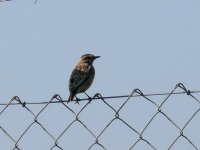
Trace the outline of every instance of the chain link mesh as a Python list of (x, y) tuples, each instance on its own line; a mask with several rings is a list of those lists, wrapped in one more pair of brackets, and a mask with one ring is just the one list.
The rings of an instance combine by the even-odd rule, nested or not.
[[(196, 96), (200, 91), (189, 91), (182, 83), (178, 83), (171, 92), (158, 94), (144, 94), (141, 90), (137, 89), (133, 90), (128, 96), (108, 97), (104, 97), (98, 93), (94, 95), (91, 102), (85, 100), (81, 101), (81, 105), (74, 105), (73, 103), (66, 105), (65, 101), (57, 94), (52, 97), (49, 102), (35, 103), (23, 102), (18, 96), (14, 96), (9, 102), (8, 104), (0, 104), (0, 140), (1, 142), (0, 149), (10, 149), (15, 150), (32, 149), (48, 149), (52, 150), (81, 149), (95, 150), (100, 149), (106, 150), (115, 149), (127, 149), (131, 150), (144, 148), (145, 149), (178, 149), (177, 146), (185, 143), (189, 148), (198, 150), (200, 147), (199, 140), (195, 137), (193, 137), (194, 133), (198, 137), (200, 137), (198, 131), (199, 121), (200, 101)], [(118, 147), (112, 146), (117, 145)]]

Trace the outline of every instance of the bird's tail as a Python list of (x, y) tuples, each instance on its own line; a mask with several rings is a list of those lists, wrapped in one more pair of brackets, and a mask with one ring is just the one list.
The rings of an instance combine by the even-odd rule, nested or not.
[(70, 93), (70, 95), (67, 102), (68, 103), (72, 101), (75, 95), (74, 93)]

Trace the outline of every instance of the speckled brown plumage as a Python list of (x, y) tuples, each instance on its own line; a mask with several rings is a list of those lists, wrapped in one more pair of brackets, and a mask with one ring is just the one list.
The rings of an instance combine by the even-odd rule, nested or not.
[(95, 70), (93, 66), (93, 61), (97, 58), (99, 58), (99, 56), (95, 56), (91, 54), (86, 54), (82, 56), (81, 57), (79, 61), (74, 70), (73, 70), (69, 80), (69, 87), (70, 95), (67, 102), (68, 103), (73, 100), (74, 96), (79, 93), (85, 92), (91, 85), (94, 79), (95, 74)]

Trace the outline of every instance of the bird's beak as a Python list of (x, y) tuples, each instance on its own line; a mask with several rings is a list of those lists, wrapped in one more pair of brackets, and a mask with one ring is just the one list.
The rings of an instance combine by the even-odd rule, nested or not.
[(94, 56), (94, 59), (101, 57), (99, 56)]

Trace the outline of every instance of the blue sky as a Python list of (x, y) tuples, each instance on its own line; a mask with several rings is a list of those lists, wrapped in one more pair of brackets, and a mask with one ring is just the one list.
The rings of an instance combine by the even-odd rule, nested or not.
[[(95, 0), (72, 0), (39, 0), (35, 6), (33, 0), (14, 0), (10, 2), (0, 3), (0, 66), (1, 70), (0, 79), (0, 103), (6, 103), (15, 95), (19, 96), (23, 101), (32, 102), (48, 101), (54, 94), (58, 93), (64, 100), (69, 96), (68, 86), (68, 79), (75, 65), (82, 54), (89, 53), (102, 56), (94, 64), (96, 71), (96, 76), (93, 84), (87, 92), (90, 96), (98, 92), (104, 96), (108, 96), (130, 94), (133, 89), (139, 88), (145, 93), (155, 93), (164, 92), (172, 90), (177, 83), (181, 82), (190, 89), (195, 90), (199, 90), (199, 67), (200, 45), (199, 41), (200, 37), (200, 1), (196, 0), (154, 0), (150, 1), (146, 0), (134, 0), (119, 1), (113, 0), (107, 1), (103, 0), (99, 1)], [(55, 129), (57, 123), (53, 120), (58, 106), (54, 106), (54, 109), (49, 108), (52, 131), (60, 133), (63, 128), (59, 130)], [(188, 107), (179, 103), (172, 104), (175, 108), (182, 106), (175, 115), (183, 112), (188, 109), (193, 110), (195, 106)], [(93, 115), (106, 106), (94, 104), (89, 110)], [(101, 121), (105, 123), (109, 110), (101, 112), (99, 117)], [(10, 108), (6, 115), (10, 116), (11, 120), (15, 120), (18, 116), (12, 115), (15, 108)], [(73, 137), (66, 136), (69, 142), (71, 138), (76, 139), (78, 133), (75, 129)], [(80, 106), (72, 104), (69, 106), (78, 110), (83, 106), (84, 101)], [(11, 132), (18, 128), (13, 121), (9, 131)], [(118, 149), (108, 142), (108, 149)], [(168, 128), (162, 128), (164, 133), (172, 130)], [(160, 142), (157, 147), (162, 149), (164, 144)], [(130, 107), (128, 114), (132, 114), (134, 112)], [(157, 127), (153, 127), (152, 132), (157, 132)], [(68, 149), (82, 149), (76, 145), (76, 148), (71, 147)], [(83, 98), (86, 96), (80, 93), (79, 97)], [(183, 141), (180, 147), (186, 147)], [(148, 105), (141, 109), (148, 110)], [(66, 123), (64, 118), (60, 124)], [(171, 112), (172, 106), (169, 106), (169, 112)], [(87, 122), (93, 122), (92, 117)], [(31, 108), (36, 110), (36, 114), (39, 108)], [(98, 129), (98, 124), (93, 125)], [(120, 125), (115, 127), (120, 129)], [(134, 108), (134, 102), (131, 106)], [(46, 143), (52, 143), (47, 140)], [(161, 122), (158, 126), (162, 126)]]

